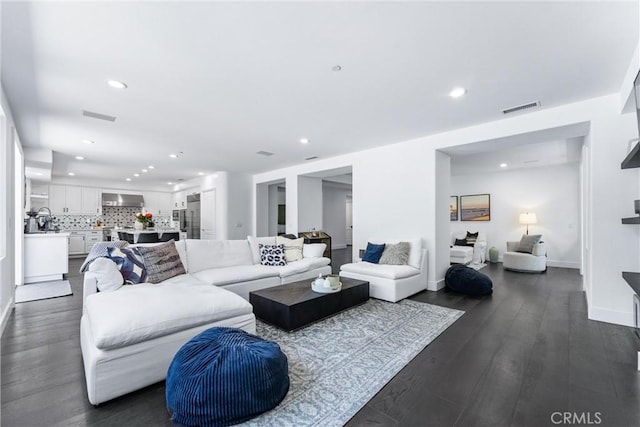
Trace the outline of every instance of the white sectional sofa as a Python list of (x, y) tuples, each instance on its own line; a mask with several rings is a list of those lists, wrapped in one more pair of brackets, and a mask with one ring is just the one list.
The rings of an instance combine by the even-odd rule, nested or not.
[[(341, 265), (340, 276), (368, 281), (370, 285), (370, 297), (393, 302), (399, 301), (427, 288), (427, 251), (422, 245), (422, 240), (418, 238), (402, 240), (410, 243), (410, 251), (408, 263), (404, 265), (392, 265), (376, 264), (368, 262), (359, 262)], [(372, 238), (367, 241), (374, 243), (399, 243), (398, 239), (384, 239)]]
[(176, 249), (187, 272), (156, 284), (126, 285), (112, 292), (98, 292), (98, 277), (90, 271), (84, 275), (83, 312), (80, 329), (82, 350), (89, 401), (95, 405), (163, 380), (173, 356), (181, 346), (198, 333), (213, 326), (227, 326), (240, 328), (255, 334), (255, 318), (252, 307), (247, 300), (249, 292), (298, 280), (309, 279), (331, 272), (330, 259), (319, 256), (307, 256), (301, 260), (276, 267), (261, 265), (257, 243), (274, 244), (276, 237), (229, 241), (185, 240), (176, 242)]

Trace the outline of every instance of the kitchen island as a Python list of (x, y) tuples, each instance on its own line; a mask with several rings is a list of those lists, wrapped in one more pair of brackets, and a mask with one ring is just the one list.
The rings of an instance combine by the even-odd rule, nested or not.
[(69, 233), (64, 233), (44, 232), (42, 233), (24, 234), (24, 284), (31, 283), (56, 280), (62, 280), (64, 274), (68, 273), (68, 243)]
[(157, 241), (162, 241), (164, 234), (169, 233), (178, 233), (177, 235), (178, 237), (174, 240), (180, 240), (183, 236), (183, 232), (178, 229), (149, 229), (145, 230), (125, 229), (115, 229), (112, 231), (111, 238), (113, 240), (124, 240), (119, 237), (118, 233), (124, 233), (128, 236), (132, 238), (133, 243), (138, 243), (140, 235), (147, 234), (145, 235), (155, 234), (159, 237)]

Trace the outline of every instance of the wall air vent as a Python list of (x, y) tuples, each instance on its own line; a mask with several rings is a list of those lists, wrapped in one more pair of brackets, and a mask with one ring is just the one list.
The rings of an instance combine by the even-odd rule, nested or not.
[(304, 159), (308, 161), (310, 160), (313, 160), (318, 158), (318, 156), (314, 156), (310, 157)]
[(263, 150), (256, 152), (256, 154), (264, 156), (270, 156), (274, 155), (274, 153), (266, 151), (261, 151)]
[(538, 101), (537, 101), (517, 106), (508, 108), (502, 110), (503, 114), (507, 114), (527, 109), (540, 106), (540, 102)]
[(102, 120), (113, 122), (116, 120), (116, 117), (93, 112), (85, 110), (83, 110), (82, 113), (83, 116), (92, 118)]

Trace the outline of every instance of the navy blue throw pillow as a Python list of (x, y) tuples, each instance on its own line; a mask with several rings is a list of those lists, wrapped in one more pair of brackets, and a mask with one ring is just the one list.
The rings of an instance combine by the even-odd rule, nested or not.
[(376, 244), (368, 243), (362, 261), (378, 264), (384, 250), (386, 244)]

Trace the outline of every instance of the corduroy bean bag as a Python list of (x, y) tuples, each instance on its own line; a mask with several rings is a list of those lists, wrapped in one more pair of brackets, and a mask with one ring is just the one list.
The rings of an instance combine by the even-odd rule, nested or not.
[(491, 279), (484, 274), (471, 268), (461, 264), (455, 264), (448, 269), (445, 275), (445, 285), (452, 290), (461, 293), (471, 295), (482, 295), (491, 294), (493, 286)]
[(173, 422), (185, 426), (225, 426), (245, 421), (277, 406), (287, 394), (289, 387), (288, 365), (287, 358), (276, 343), (267, 341), (236, 328), (214, 327), (199, 334), (184, 345), (176, 354), (169, 368), (166, 381), (166, 396), (167, 406)]

